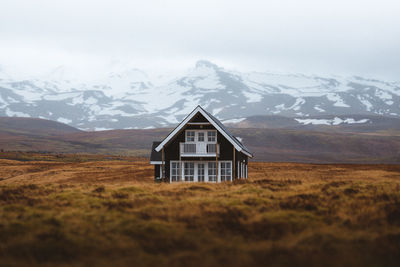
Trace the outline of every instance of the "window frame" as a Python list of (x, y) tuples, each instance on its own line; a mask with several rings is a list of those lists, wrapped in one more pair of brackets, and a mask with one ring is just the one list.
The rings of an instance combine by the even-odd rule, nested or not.
[(220, 176), (221, 182), (224, 181), (232, 181), (232, 163), (229, 161), (225, 161), (220, 163), (220, 169), (221, 171)]
[[(193, 182), (195, 177), (195, 163), (193, 162), (184, 162), (183, 167), (184, 165), (183, 171), (183, 175), (184, 179), (182, 179), (186, 182)], [(186, 168), (186, 165), (189, 164), (193, 167), (191, 168)], [(193, 172), (189, 174), (187, 174), (187, 173), (189, 170)], [(188, 176), (188, 180), (187, 178)]]
[[(171, 161), (170, 166), (170, 172), (171, 182), (176, 182), (180, 181), (180, 175), (181, 177), (180, 170), (180, 165), (179, 161)], [(174, 174), (174, 171), (176, 171), (176, 174)]]
[[(197, 141), (198, 142), (205, 142), (205, 135), (206, 137), (205, 131), (197, 131), (197, 139), (196, 137)], [(200, 134), (202, 134), (202, 136), (203, 140), (200, 140)]]
[[(185, 142), (188, 143), (195, 143), (196, 141), (196, 131), (194, 130), (186, 130), (185, 133)], [(189, 139), (188, 141), (189, 133), (194, 133), (192, 134), (194, 135), (189, 137), (193, 137), (193, 140), (189, 141)]]
[[(207, 130), (207, 143), (217, 143), (217, 131), (215, 130)], [(215, 134), (214, 136), (210, 136), (210, 133), (214, 133)], [(210, 137), (214, 137), (214, 140), (211, 140), (210, 142)]]
[[(197, 181), (200, 182), (205, 182), (206, 174), (206, 164), (204, 162), (201, 162), (197, 163)], [(200, 179), (200, 167), (198, 166), (202, 165), (202, 179)]]
[[(216, 168), (216, 162), (208, 162), (207, 165), (207, 172), (208, 182), (217, 182), (218, 177), (217, 177), (216, 173), (217, 175)], [(209, 179), (212, 177), (213, 177), (213, 179)], [(212, 172), (214, 173), (209, 173)], [(211, 164), (211, 168), (210, 166)]]

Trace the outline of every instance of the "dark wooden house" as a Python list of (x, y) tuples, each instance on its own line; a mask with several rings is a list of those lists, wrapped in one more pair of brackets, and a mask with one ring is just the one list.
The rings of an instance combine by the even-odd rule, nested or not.
[(155, 179), (170, 182), (178, 182), (182, 181), (193, 182), (213, 182), (230, 181), (248, 177), (248, 158), (253, 156), (251, 152), (235, 137), (231, 134), (225, 126), (217, 119), (198, 105), (162, 142), (153, 142), (151, 153), (150, 163), (155, 166)]

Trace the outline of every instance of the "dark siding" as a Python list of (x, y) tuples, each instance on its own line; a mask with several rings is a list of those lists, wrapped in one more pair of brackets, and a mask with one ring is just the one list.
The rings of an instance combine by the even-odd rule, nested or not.
[(218, 132), (217, 136), (217, 140), (220, 145), (220, 153), (219, 160), (233, 160), (233, 146), (222, 134)]
[(209, 121), (205, 118), (204, 117), (201, 113), (198, 113), (192, 118), (191, 122), (207, 122)]
[(160, 176), (160, 166), (162, 165), (154, 165), (154, 176), (155, 178)]
[(161, 161), (161, 152), (158, 152), (154, 149), (162, 142), (160, 142), (156, 141), (158, 142), (153, 142), (151, 152), (150, 161)]

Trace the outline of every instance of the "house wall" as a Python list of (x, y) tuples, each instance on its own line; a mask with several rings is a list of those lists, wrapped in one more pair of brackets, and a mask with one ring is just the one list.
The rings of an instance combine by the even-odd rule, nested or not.
[[(242, 168), (245, 166), (248, 166), (248, 156), (241, 152), (237, 152), (236, 155), (236, 160), (235, 165), (236, 171), (236, 177), (241, 177)], [(238, 166), (238, 163), (244, 163), (244, 165), (240, 164)]]
[[(170, 172), (170, 160), (179, 160), (179, 148), (180, 142), (185, 142), (185, 130), (200, 130), (198, 129), (205, 130), (210, 129), (215, 130), (215, 127), (211, 125), (186, 125), (182, 128), (181, 132), (177, 134), (175, 138), (169, 143), (164, 147), (165, 163), (165, 175), (168, 181), (169, 180)], [(220, 146), (220, 154), (217, 161), (221, 161), (228, 160), (233, 161), (233, 146), (221, 133), (217, 131), (217, 142)], [(187, 161), (204, 161), (215, 160), (215, 157), (183, 157), (180, 159)], [(245, 160), (247, 166), (247, 156), (240, 152), (236, 151), (235, 169), (238, 163), (236, 162)], [(199, 112), (190, 122), (208, 122)], [(154, 176), (157, 177), (156, 171)], [(236, 169), (235, 174), (238, 173)], [(237, 175), (233, 176), (237, 178)]]

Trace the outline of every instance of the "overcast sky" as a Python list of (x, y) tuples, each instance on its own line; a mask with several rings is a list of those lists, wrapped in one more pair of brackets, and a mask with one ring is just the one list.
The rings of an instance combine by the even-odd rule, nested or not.
[(147, 0), (141, 1), (125, 0), (0, 0), (0, 66), (13, 66), (20, 70), (35, 72), (62, 65), (70, 66), (80, 71), (92, 71), (109, 66), (114, 61), (145, 69), (177, 70), (192, 67), (197, 59), (207, 59), (228, 68), (247, 71), (251, 70), (264, 71), (269, 70), (324, 74), (357, 75), (400, 81), (400, 1), (396, 0), (250, 0), (241, 1), (229, 0), (203, 0), (199, 1), (183, 0)]

